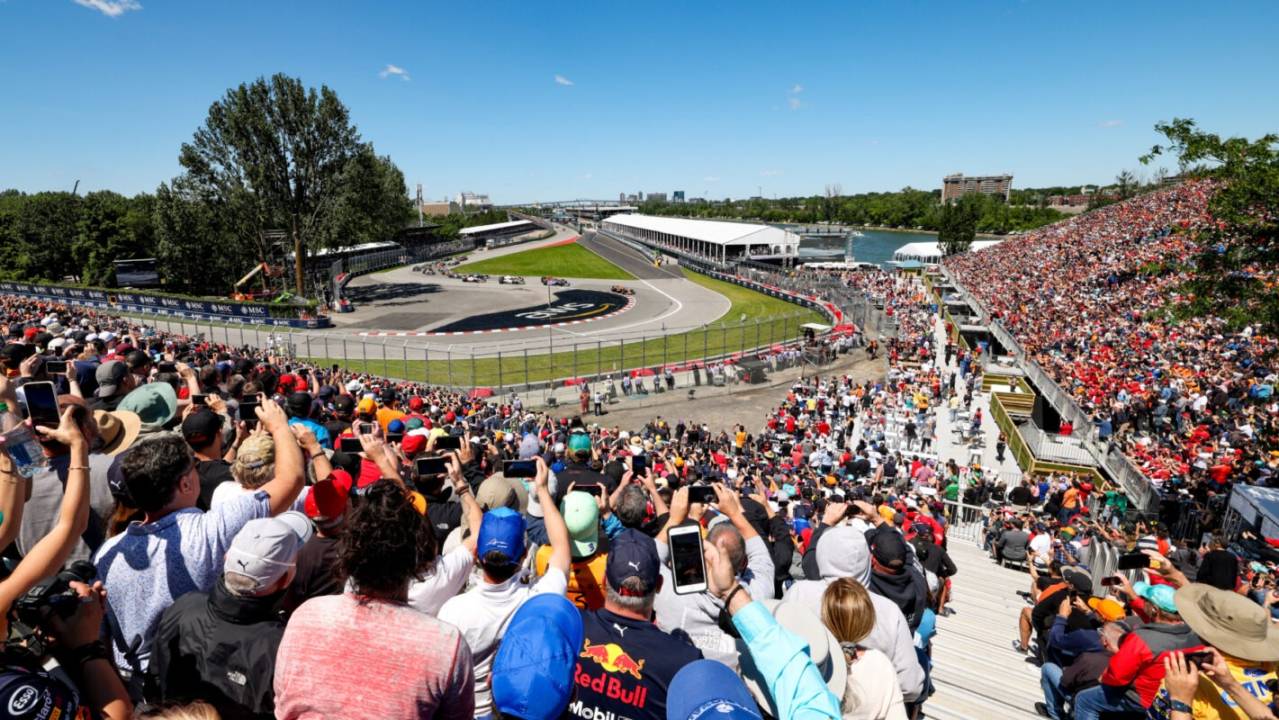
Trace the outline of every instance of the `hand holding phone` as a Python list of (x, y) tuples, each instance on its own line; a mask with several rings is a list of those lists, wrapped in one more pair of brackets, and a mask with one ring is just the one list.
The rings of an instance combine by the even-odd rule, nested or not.
[(668, 532), (668, 542), (670, 549), (670, 561), (675, 594), (691, 594), (708, 590), (707, 577), (706, 554), (703, 548), (700, 526), (693, 523), (671, 528)]
[(708, 504), (713, 503), (718, 499), (713, 486), (709, 485), (693, 485), (688, 487), (688, 498), (690, 503), (695, 503)]
[(503, 462), (503, 475), (508, 478), (532, 478), (536, 477), (537, 471), (537, 465), (535, 460), (512, 460), (508, 459)]
[(1134, 552), (1132, 553), (1124, 553), (1118, 557), (1116, 568), (1120, 570), (1145, 569), (1151, 567), (1151, 557), (1142, 552)]
[(52, 382), (45, 381), (41, 382), (29, 382), (21, 387), (25, 398), (27, 410), (34, 426), (50, 428), (57, 428), (60, 422), (60, 415), (56, 392)]

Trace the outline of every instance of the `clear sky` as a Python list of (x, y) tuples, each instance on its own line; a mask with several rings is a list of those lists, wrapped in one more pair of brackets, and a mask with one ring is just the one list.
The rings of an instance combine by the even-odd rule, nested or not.
[(1108, 181), (1156, 141), (1154, 122), (1191, 116), (1212, 132), (1253, 136), (1279, 129), (1279, 2), (1052, 2), (1041, 0), (770, 2), (444, 2), (231, 0), (0, 0), (0, 188), (57, 189), (148, 191), (178, 173), (177, 151), (202, 121), (210, 104), (233, 85), (281, 71), (336, 90), (363, 134), (431, 198), (466, 190), (489, 193), (499, 203), (580, 198), (616, 198), (618, 192), (685, 190), (690, 197), (819, 194), (826, 183), (839, 183), (845, 192), (938, 186), (944, 173), (1014, 173), (1016, 187)]

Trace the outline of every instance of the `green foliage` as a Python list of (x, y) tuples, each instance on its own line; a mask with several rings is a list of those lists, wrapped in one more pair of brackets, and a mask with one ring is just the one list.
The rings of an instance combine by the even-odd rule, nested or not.
[(1201, 130), (1192, 119), (1177, 119), (1154, 126), (1168, 141), (1155, 147), (1140, 160), (1147, 164), (1164, 155), (1176, 157), (1183, 176), (1212, 178), (1219, 184), (1208, 205), (1215, 222), (1195, 233), (1200, 250), (1195, 260), (1195, 270), (1185, 288), (1189, 298), (1177, 311), (1184, 316), (1212, 314), (1224, 317), (1235, 328), (1257, 323), (1269, 334), (1279, 333), (1279, 293), (1276, 289), (1276, 278), (1279, 271), (1279, 134), (1271, 133), (1254, 140), (1238, 137), (1224, 138)]
[(966, 194), (957, 201), (945, 204), (940, 210), (938, 242), (945, 256), (966, 252), (971, 246), (976, 234), (978, 220), (980, 216), (982, 194)]
[(373, 237), (385, 237), (408, 218), (410, 205), (402, 176), (386, 158), (378, 158), (369, 144), (363, 142), (345, 107), (329, 87), (306, 88), (300, 80), (279, 74), (235, 87), (209, 108), (208, 116), (191, 141), (182, 146), (179, 158), (193, 199), (210, 203), (222, 217), (218, 223), (232, 229), (241, 242), (253, 242), (262, 261), (271, 260), (270, 234), (283, 231), (295, 256), (294, 281), (296, 293), (304, 294), (302, 267), (307, 252), (318, 248), (352, 244)]
[[(673, 203), (644, 203), (641, 211), (647, 214), (688, 217), (744, 219), (772, 223), (808, 223), (829, 222), (851, 225), (939, 231), (941, 217), (940, 192), (906, 188), (898, 192), (839, 195), (828, 193), (818, 196), (707, 202)], [(977, 232), (1001, 234), (1032, 229), (1064, 219), (1066, 215), (1045, 206), (1048, 194), (1062, 194), (1077, 192), (1077, 188), (1048, 188), (1064, 192), (1025, 191), (1027, 204), (1004, 203), (1001, 198), (977, 196), (978, 209)]]
[(143, 194), (130, 198), (106, 191), (79, 196), (64, 192), (42, 192), (29, 195), (13, 190), (0, 193), (0, 278), (30, 281), (61, 281), (68, 278), (85, 284), (110, 285), (113, 279), (113, 260), (152, 257), (155, 253), (155, 238), (150, 216), (155, 203), (153, 196)]
[(461, 273), (477, 273), (495, 275), (550, 276), (574, 278), (630, 280), (634, 278), (630, 274), (576, 243), (539, 248), (463, 265), (455, 269)]

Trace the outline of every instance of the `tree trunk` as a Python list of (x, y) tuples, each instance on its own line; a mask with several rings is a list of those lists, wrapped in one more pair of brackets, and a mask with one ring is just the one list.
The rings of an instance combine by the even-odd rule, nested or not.
[(304, 263), (302, 240), (297, 228), (295, 220), (292, 229), (294, 251), (295, 259), (294, 263), (295, 283), (295, 292), (299, 299), (305, 299), (303, 271)]

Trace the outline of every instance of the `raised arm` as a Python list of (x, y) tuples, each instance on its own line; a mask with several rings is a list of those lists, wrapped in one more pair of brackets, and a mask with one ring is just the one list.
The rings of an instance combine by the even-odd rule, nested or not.
[(260, 404), (257, 408), (256, 413), (262, 426), (271, 434), (274, 442), (275, 462), (275, 473), (273, 478), (260, 488), (268, 493), (272, 516), (290, 510), (304, 486), (304, 468), (301, 451), (293, 434), (289, 428), (285, 414), (275, 402), (268, 401)]
[(567, 574), (571, 565), (571, 538), (565, 522), (549, 491), (549, 469), (540, 456), (535, 459), (537, 466), (537, 473), (535, 477), (535, 490), (539, 504), (543, 511), (545, 528), (552, 548), (552, 552), (548, 562), (548, 567), (555, 567)]

